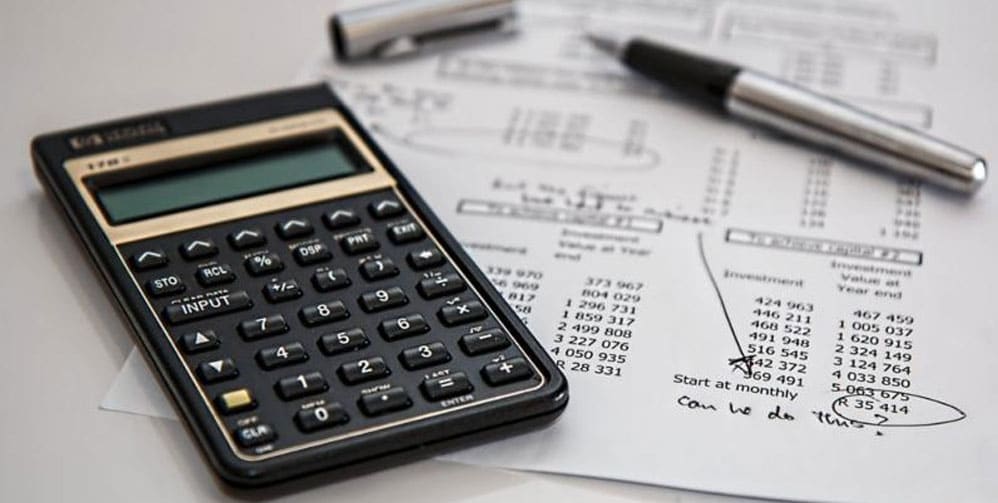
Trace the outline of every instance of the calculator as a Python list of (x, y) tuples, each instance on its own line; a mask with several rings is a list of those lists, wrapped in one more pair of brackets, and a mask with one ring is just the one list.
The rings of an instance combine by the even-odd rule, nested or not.
[(151, 364), (209, 462), (224, 481), (243, 486), (258, 486), (325, 470), (353, 473), (537, 427), (556, 419), (569, 401), (564, 375), (397, 168), (327, 85), (316, 85), (158, 113), (40, 136), (31, 143), (36, 172), (82, 241)]

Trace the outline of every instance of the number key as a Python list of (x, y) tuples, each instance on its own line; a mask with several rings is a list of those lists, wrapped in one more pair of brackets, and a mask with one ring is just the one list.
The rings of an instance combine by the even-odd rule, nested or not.
[(339, 367), (338, 372), (341, 379), (347, 384), (355, 384), (381, 378), (387, 376), (391, 373), (382, 357), (372, 357), (368, 358), (346, 363)]
[(285, 400), (291, 400), (305, 396), (321, 393), (327, 390), (328, 386), (324, 378), (320, 372), (310, 372), (310, 373), (284, 378), (277, 383), (276, 388), (278, 395)]
[(239, 331), (243, 338), (247, 341), (284, 333), (288, 331), (288, 326), (286, 321), (280, 313), (249, 320), (245, 320), (239, 324)]
[(302, 344), (296, 342), (284, 345), (262, 349), (256, 353), (256, 360), (263, 369), (269, 370), (299, 363), (307, 360), (308, 356)]
[(319, 342), (320, 349), (326, 354), (330, 356), (356, 350), (368, 346), (370, 342), (361, 328), (354, 328), (348, 330), (324, 335), (320, 337)]
[(399, 358), (405, 368), (409, 370), (415, 370), (443, 363), (451, 360), (451, 356), (447, 351), (444, 345), (439, 342), (430, 343), (405, 349), (399, 356)]
[(400, 287), (391, 287), (386, 289), (381, 289), (374, 291), (365, 293), (359, 298), (359, 302), (362, 308), (367, 312), (375, 312), (407, 304), (408, 299)]
[(299, 317), (306, 326), (316, 326), (348, 318), (349, 312), (341, 301), (336, 300), (311, 306), (303, 307), (299, 312)]
[(410, 314), (410, 315), (383, 321), (379, 326), (379, 330), (384, 338), (389, 341), (422, 334), (427, 332), (431, 329), (421, 314)]
[(316, 431), (345, 423), (349, 421), (349, 417), (342, 405), (338, 403), (332, 403), (327, 405), (317, 406), (309, 409), (301, 410), (295, 414), (295, 421), (301, 431), (307, 433)]

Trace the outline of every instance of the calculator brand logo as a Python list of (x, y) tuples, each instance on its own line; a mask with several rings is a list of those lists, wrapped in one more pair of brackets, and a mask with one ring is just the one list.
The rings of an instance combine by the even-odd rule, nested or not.
[(162, 120), (149, 120), (86, 133), (69, 137), (68, 142), (73, 151), (77, 151), (135, 143), (152, 138), (161, 138), (168, 135), (168, 129)]

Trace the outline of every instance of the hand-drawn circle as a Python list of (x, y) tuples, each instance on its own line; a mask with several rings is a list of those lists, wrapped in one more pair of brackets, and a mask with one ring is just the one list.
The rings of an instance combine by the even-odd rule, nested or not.
[(847, 400), (855, 397), (872, 398), (878, 402), (882, 401), (879, 398), (860, 393), (855, 393), (839, 397), (834, 400), (831, 405), (832, 412), (843, 419), (854, 423), (868, 426), (897, 428), (898, 427), (917, 427), (934, 426), (952, 423), (966, 418), (966, 413), (957, 407), (938, 399), (910, 392), (878, 388), (866, 388), (868, 391), (894, 393), (901, 395), (931, 403), (954, 412), (956, 416), (946, 420), (927, 422), (899, 423), (892, 423), (888, 420), (879, 423), (856, 419), (850, 417), (839, 410), (838, 403), (843, 399)]

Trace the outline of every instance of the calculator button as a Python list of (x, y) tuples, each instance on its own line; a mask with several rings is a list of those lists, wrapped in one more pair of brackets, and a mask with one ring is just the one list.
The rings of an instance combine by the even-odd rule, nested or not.
[(134, 268), (138, 270), (147, 270), (157, 268), (165, 265), (169, 262), (166, 253), (160, 249), (153, 249), (151, 250), (146, 250), (135, 254), (131, 257), (131, 261)]
[(300, 265), (305, 266), (327, 261), (332, 258), (332, 254), (326, 245), (320, 242), (305, 244), (295, 247), (292, 253), (296, 262)]
[(272, 303), (282, 302), (295, 299), (301, 297), (303, 293), (297, 281), (293, 279), (273, 281), (266, 284), (263, 290), (264, 295), (267, 300)]
[(364, 413), (369, 416), (375, 416), (394, 411), (402, 410), (410, 407), (413, 403), (403, 388), (395, 387), (381, 392), (368, 394), (363, 395), (359, 401), (359, 406)]
[(243, 250), (262, 245), (266, 243), (266, 238), (261, 230), (255, 228), (251, 229), (243, 229), (235, 232), (229, 235), (228, 239), (232, 247), (238, 250)]
[(275, 229), (279, 236), (284, 239), (292, 239), (311, 235), (314, 231), (312, 224), (307, 219), (301, 218), (295, 218), (276, 223)]
[(220, 340), (212, 330), (205, 330), (187, 333), (181, 336), (179, 340), (181, 347), (185, 353), (192, 354), (215, 349), (220, 346)]
[(356, 350), (369, 346), (370, 342), (363, 330), (358, 328), (349, 329), (349, 330), (326, 334), (320, 337), (319, 342), (320, 349), (327, 355), (331, 356)]
[(257, 423), (252, 425), (239, 428), (234, 432), (234, 436), (241, 447), (248, 448), (272, 442), (277, 438), (275, 430), (270, 425), (263, 423)]
[(479, 333), (466, 335), (460, 338), (459, 344), (464, 352), (470, 356), (474, 356), (503, 349), (509, 346), (510, 342), (506, 335), (500, 330), (490, 330)]
[(328, 389), (328, 385), (320, 372), (312, 372), (305, 374), (301, 374), (281, 379), (276, 386), (277, 393), (283, 400), (291, 400), (306, 396), (324, 392)]
[(203, 362), (197, 367), (197, 372), (202, 382), (209, 384), (230, 379), (237, 377), (239, 373), (232, 359), (228, 358)]
[(212, 265), (200, 267), (195, 274), (197, 280), (202, 286), (207, 287), (229, 283), (235, 280), (236, 276), (231, 267), (227, 264), (215, 264)]
[(238, 329), (240, 333), (245, 340), (254, 340), (287, 332), (289, 328), (285, 318), (280, 314), (271, 315), (243, 321), (239, 324)]
[(219, 250), (213, 241), (209, 239), (197, 239), (182, 244), (179, 248), (181, 255), (188, 260), (194, 260), (213, 256), (217, 254)]
[(217, 397), (215, 401), (218, 408), (223, 414), (230, 414), (252, 409), (257, 405), (249, 390), (245, 388), (239, 389), (223, 393)]
[(419, 282), (417, 286), (418, 291), (424, 298), (429, 299), (435, 298), (463, 291), (465, 288), (465, 284), (462, 278), (456, 273), (449, 273), (438, 277), (424, 279)]
[(167, 306), (162, 313), (169, 323), (175, 325), (251, 308), (253, 304), (248, 294), (243, 290), (219, 295), (213, 295)]
[(260, 276), (280, 271), (285, 268), (279, 256), (275, 253), (265, 253), (248, 257), (244, 263), (246, 269), (254, 276)]
[(299, 312), (299, 316), (302, 322), (307, 326), (316, 326), (348, 318), (349, 312), (341, 301), (336, 300), (311, 306), (303, 307)]
[(376, 218), (383, 219), (399, 215), (403, 213), (404, 209), (400, 202), (391, 199), (387, 199), (371, 203), (368, 208), (371, 215)]
[(421, 388), (426, 398), (432, 401), (438, 401), (468, 393), (474, 388), (466, 375), (462, 372), (456, 372), (445, 376), (425, 379), (421, 384)]
[(525, 360), (520, 357), (486, 365), (481, 371), (482, 376), (487, 383), (493, 386), (501, 385), (528, 379), (533, 375), (533, 372)]
[(172, 274), (152, 279), (146, 282), (146, 291), (154, 297), (161, 297), (179, 293), (185, 291), (186, 286), (181, 278), (175, 274)]
[(380, 247), (380, 243), (376, 239), (374, 235), (369, 231), (362, 231), (342, 237), (339, 241), (340, 245), (345, 252), (352, 255), (376, 250)]
[(416, 222), (408, 222), (389, 227), (388, 231), (388, 235), (392, 242), (396, 244), (403, 244), (421, 240), (425, 235), (422, 228)]
[(379, 357), (368, 358), (346, 363), (339, 367), (338, 373), (342, 381), (347, 384), (355, 384), (382, 378), (389, 375), (391, 373), (383, 358)]
[(344, 288), (350, 285), (351, 281), (344, 270), (340, 268), (316, 272), (312, 278), (312, 282), (315, 288), (321, 292), (325, 292)]
[(257, 352), (256, 359), (259, 365), (265, 370), (269, 370), (299, 363), (308, 360), (308, 355), (301, 343), (295, 342), (275, 347), (264, 348)]
[(352, 210), (344, 210), (335, 210), (324, 214), (323, 219), (326, 226), (331, 230), (337, 230), (349, 227), (360, 223), (360, 219)]
[(303, 410), (298, 411), (295, 416), (295, 421), (299, 429), (304, 433), (308, 433), (347, 423), (349, 421), (349, 417), (344, 408), (338, 403), (333, 403), (325, 405), (318, 406)]
[(380, 289), (362, 294), (358, 301), (363, 309), (367, 312), (375, 312), (407, 304), (408, 299), (401, 288), (397, 287), (391, 287), (386, 289)]
[(409, 370), (415, 370), (447, 362), (451, 360), (451, 356), (448, 352), (443, 344), (439, 342), (431, 343), (405, 349), (400, 355), (400, 360), (405, 368)]
[(448, 326), (453, 326), (470, 322), (484, 319), (487, 315), (485, 308), (480, 302), (473, 300), (458, 304), (445, 306), (440, 309), (438, 315), (442, 322)]
[(367, 280), (372, 281), (396, 276), (399, 274), (399, 270), (392, 260), (387, 258), (365, 261), (360, 268), (362, 274)]
[(386, 340), (391, 341), (422, 334), (428, 332), (430, 329), (424, 318), (419, 314), (412, 314), (394, 319), (386, 320), (380, 323), (379, 330), (382, 335)]
[(418, 270), (422, 270), (434, 267), (443, 264), (445, 260), (443, 255), (435, 248), (425, 248), (427, 249), (418, 250), (410, 252), (407, 257), (407, 260), (412, 268)]

